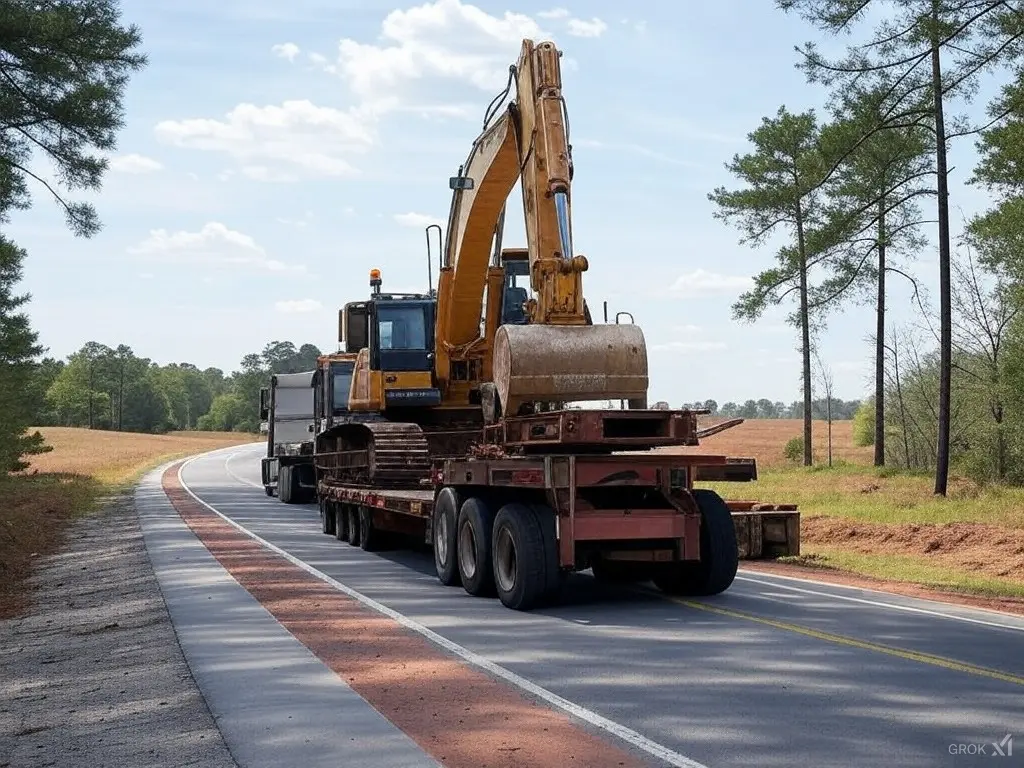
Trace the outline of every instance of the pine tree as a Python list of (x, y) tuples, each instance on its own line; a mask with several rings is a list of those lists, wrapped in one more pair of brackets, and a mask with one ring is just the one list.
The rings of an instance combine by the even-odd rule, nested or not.
[(21, 278), (25, 252), (0, 234), (0, 476), (27, 468), (28, 464), (22, 460), (22, 456), (39, 454), (53, 449), (44, 445), (42, 435), (37, 431), (27, 434), (36, 406), (32, 399), (33, 378), (37, 368), (35, 360), (45, 350), (37, 342), (38, 334), (31, 329), (28, 316), (20, 309), (29, 301), (29, 294), (16, 295), (14, 288)]

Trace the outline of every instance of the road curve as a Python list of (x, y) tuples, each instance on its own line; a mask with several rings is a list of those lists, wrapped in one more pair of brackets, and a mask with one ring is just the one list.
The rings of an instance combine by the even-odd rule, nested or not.
[[(741, 570), (732, 588), (723, 595), (701, 600), (670, 600), (651, 590), (600, 586), (587, 573), (572, 576), (560, 605), (527, 613), (508, 611), (495, 599), (478, 599), (437, 582), (430, 553), (400, 550), (369, 553), (321, 534), (315, 505), (291, 506), (265, 496), (259, 481), (261, 444), (212, 452), (187, 462), (179, 474), (184, 487), (215, 512), (340, 588), (400, 617), (439, 644), (547, 702), (641, 747), (652, 765), (755, 766), (921, 766), (1024, 765), (1024, 619), (988, 611)], [(1018, 734), (1018, 752), (992, 764), (993, 753), (1007, 751), (1011, 734)]]

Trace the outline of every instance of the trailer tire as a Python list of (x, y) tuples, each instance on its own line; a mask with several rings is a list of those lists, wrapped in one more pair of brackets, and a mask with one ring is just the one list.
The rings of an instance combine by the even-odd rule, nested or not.
[(493, 568), (496, 590), (503, 605), (514, 610), (527, 611), (542, 601), (549, 588), (548, 570), (545, 566), (546, 553), (544, 532), (535, 510), (530, 506), (516, 502), (503, 505), (496, 516), (493, 531)]
[(566, 574), (561, 570), (554, 510), (549, 506), (542, 504), (533, 504), (531, 507), (542, 533), (545, 571), (545, 587), (542, 599), (544, 603), (554, 602), (558, 597), (565, 580)]
[(716, 492), (708, 489), (699, 489), (691, 491), (701, 514), (700, 543), (701, 558), (697, 563), (683, 562), (666, 563), (655, 573), (653, 580), (656, 586), (666, 593), (678, 595), (705, 596), (718, 594), (728, 589), (734, 580), (738, 567), (738, 550), (733, 520), (728, 505)]
[(495, 592), (491, 552), (492, 532), (494, 519), (493, 514), (487, 504), (481, 498), (469, 497), (462, 503), (458, 517), (457, 538), (457, 557), (458, 569), (462, 584), (467, 593), (476, 596), (492, 596)]
[(351, 505), (347, 505), (347, 509), (346, 514), (348, 522), (348, 536), (347, 540), (350, 545), (355, 546), (360, 546), (360, 517), (357, 506)]
[(360, 506), (358, 513), (360, 524), (360, 539), (359, 544), (362, 549), (366, 551), (375, 551), (380, 549), (385, 533), (373, 525), (373, 510), (368, 507)]
[(331, 535), (335, 534), (335, 518), (332, 503), (328, 500), (321, 500), (319, 504), (320, 515), (322, 524), (322, 532), (327, 535)]
[(292, 492), (293, 488), (292, 481), (292, 467), (289, 465), (281, 465), (279, 468), (278, 481), (278, 497), (281, 502), (287, 504), (293, 503), (292, 498)]
[(436, 573), (441, 583), (446, 586), (455, 586), (461, 583), (457, 552), (458, 538), (457, 528), (459, 508), (459, 496), (453, 488), (445, 487), (440, 490), (434, 506), (431, 523), (431, 539)]
[(266, 485), (265, 484), (264, 489), (266, 496), (271, 497), (273, 497), (275, 488), (274, 490), (273, 486)]
[(334, 534), (336, 539), (340, 541), (346, 541), (348, 534), (348, 517), (343, 504), (336, 502), (328, 502), (334, 518)]

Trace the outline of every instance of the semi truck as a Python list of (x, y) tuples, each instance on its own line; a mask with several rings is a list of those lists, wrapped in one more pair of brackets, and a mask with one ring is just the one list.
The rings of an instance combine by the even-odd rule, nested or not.
[(315, 422), (314, 421), (313, 380), (316, 370), (292, 373), (278, 373), (271, 376), (269, 386), (260, 389), (260, 417), (267, 436), (267, 453), (261, 460), (262, 483), (267, 496), (277, 495), (281, 502), (291, 504), (306, 503), (316, 499), (316, 480), (313, 463)]

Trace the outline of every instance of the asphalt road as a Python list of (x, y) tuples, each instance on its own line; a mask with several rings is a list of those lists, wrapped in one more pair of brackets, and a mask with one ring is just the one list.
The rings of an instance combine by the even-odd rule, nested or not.
[[(881, 593), (742, 571), (726, 594), (696, 601), (672, 601), (652, 591), (601, 586), (587, 573), (573, 575), (560, 605), (527, 613), (508, 611), (495, 599), (478, 599), (437, 582), (430, 553), (402, 550), (368, 553), (321, 533), (316, 505), (291, 506), (265, 496), (259, 481), (260, 445), (221, 451), (192, 460), (182, 469), (181, 479), (194, 494), (230, 520), (319, 571), (536, 686), (625, 727), (704, 766), (909, 766), (1024, 765), (1024, 619), (1002, 614)], [(1011, 746), (1015, 734), (1017, 752), (1003, 756)]]

